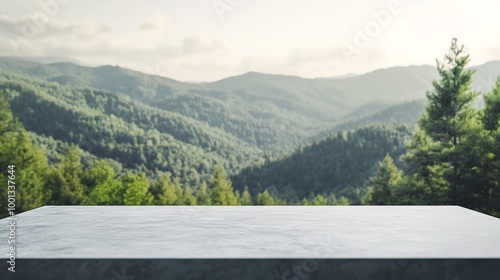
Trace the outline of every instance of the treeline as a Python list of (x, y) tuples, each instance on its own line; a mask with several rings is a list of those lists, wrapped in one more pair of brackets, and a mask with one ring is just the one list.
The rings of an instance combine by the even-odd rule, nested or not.
[(392, 158), (388, 156), (379, 164), (377, 175), (372, 178), (369, 190), (363, 200), (368, 204), (413, 204), (458, 205), (500, 217), (500, 79), (498, 79), (492, 90), (484, 95), (485, 107), (480, 110), (474, 108), (473, 103), (480, 93), (470, 90), (474, 70), (465, 69), (470, 57), (464, 50), (464, 46), (459, 46), (454, 38), (449, 52), (443, 62), (438, 61), (438, 69), (441, 79), (433, 82), (434, 90), (427, 93), (428, 103), (425, 112), (419, 120), (419, 128), (408, 145), (408, 150), (402, 157), (406, 167), (401, 171), (395, 166)]

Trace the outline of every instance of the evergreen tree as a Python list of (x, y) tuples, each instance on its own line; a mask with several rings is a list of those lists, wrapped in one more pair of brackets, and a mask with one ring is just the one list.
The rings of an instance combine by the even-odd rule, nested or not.
[(15, 153), (20, 157), (12, 156), (7, 158), (12, 164), (16, 166), (16, 185), (17, 207), (19, 211), (26, 211), (45, 205), (49, 198), (46, 194), (45, 186), (47, 181), (48, 171), (47, 159), (39, 149), (33, 147), (30, 139), (26, 131), (21, 126), (15, 140), (15, 148), (11, 152)]
[(153, 196), (149, 192), (149, 182), (147, 178), (144, 173), (134, 174), (129, 172), (124, 176), (122, 180), (125, 191), (123, 198), (124, 205), (152, 205), (153, 200)]
[(500, 120), (500, 78), (498, 78), (496, 82), (494, 87), (491, 92), (484, 95), (484, 99), (485, 103), (483, 119), (484, 128), (488, 131), (495, 131), (498, 129)]
[(52, 180), (54, 184), (53, 202), (57, 204), (70, 205), (78, 205), (85, 201), (87, 193), (86, 187), (82, 184), (81, 180), (83, 171), (82, 169), (80, 151), (78, 147), (74, 145), (71, 145), (64, 155), (60, 159), (59, 164), (52, 170)]
[(347, 206), (351, 204), (350, 203), (348, 199), (346, 197), (342, 196), (334, 202), (333, 205), (343, 206)]
[(321, 205), (326, 205), (328, 204), (327, 200), (323, 195), (319, 194), (317, 195), (316, 195), (310, 203), (310, 205), (316, 205), (314, 206)]
[[(3, 94), (0, 90), (0, 181), (6, 184), (11, 181), (8, 185), (15, 185), (15, 191), (16, 207), (17, 213), (29, 210), (46, 204), (50, 196), (48, 192), (45, 188), (48, 173), (47, 160), (43, 153), (32, 145), (30, 138), (22, 125), (13, 118), (12, 113), (7, 102), (4, 98)], [(0, 189), (0, 193), (4, 199), (0, 203), (0, 216), (3, 217), (7, 215), (7, 201), (9, 189), (5, 186)]]
[(241, 205), (241, 195), (239, 191), (238, 190), (234, 190), (234, 195), (236, 199), (237, 202), (236, 205)]
[(277, 204), (276, 201), (270, 193), (266, 190), (262, 193), (259, 193), (257, 196), (257, 205), (275, 205)]
[(111, 181), (115, 178), (115, 172), (113, 168), (110, 164), (103, 160), (97, 160), (92, 163), (89, 169), (83, 171), (82, 178), (82, 183), (87, 187), (90, 192), (97, 186)]
[(243, 205), (252, 205), (253, 203), (251, 195), (249, 192), (248, 187), (245, 187), (240, 199), (240, 204)]
[(7, 133), (15, 131), (15, 127), (14, 118), (11, 110), (8, 103), (5, 99), (4, 94), (1, 90), (0, 92), (0, 134), (2, 137), (2, 143), (8, 143)]
[(196, 198), (193, 194), (193, 191), (191, 187), (187, 185), (184, 191), (184, 205), (196, 205)]
[[(417, 146), (409, 149), (409, 154), (416, 154), (424, 152), (425, 163), (417, 161), (411, 156), (405, 158), (411, 159), (415, 169), (420, 170), (423, 174), (410, 173), (410, 176), (416, 177), (417, 184), (425, 189), (425, 178), (430, 178), (424, 173), (432, 171), (438, 176), (442, 175), (448, 184), (450, 203), (455, 204), (459, 203), (459, 193), (465, 188), (463, 179), (466, 169), (459, 151), (466, 137), (475, 123), (475, 112), (471, 104), (478, 94), (470, 90), (474, 70), (465, 70), (469, 60), (469, 55), (465, 53), (464, 46), (457, 46), (457, 40), (453, 38), (449, 52), (445, 57), (444, 62), (437, 61), (438, 71), (441, 79), (433, 82), (434, 91), (427, 92), (428, 104), (419, 124), (423, 135), (417, 134), (418, 140), (424, 140), (428, 147)], [(434, 193), (427, 193), (428, 196), (434, 196)], [(414, 144), (419, 142), (414, 140)], [(426, 188), (435, 188), (431, 186)]]
[(125, 190), (121, 181), (115, 178), (115, 174), (114, 170), (107, 162), (100, 160), (93, 162), (91, 167), (83, 172), (83, 177), (82, 182), (90, 189), (90, 193), (87, 199), (85, 200), (85, 204), (94, 205), (123, 205), (123, 198)]
[(463, 45), (459, 47), (456, 39), (453, 39), (451, 44), (450, 51), (445, 57), (444, 62), (437, 61), (437, 68), (442, 80), (432, 82), (434, 90), (427, 93), (428, 103), (426, 110), (419, 122), (420, 125), (433, 140), (443, 143), (445, 149), (456, 146), (467, 132), (475, 113), (472, 107), (472, 102), (479, 94), (469, 89), (472, 82), (473, 69), (465, 70), (466, 67), (470, 60), (468, 54), (466, 54)]
[[(488, 187), (485, 191), (486, 209), (487, 213), (490, 213), (500, 218), (500, 144), (500, 128), (499, 124), (500, 120), (500, 78), (498, 78), (494, 88), (488, 96), (486, 103), (485, 112), (486, 119), (491, 119), (491, 121), (485, 121), (485, 128), (491, 127), (490, 137), (482, 139), (489, 139), (486, 145), (485, 150), (487, 151), (486, 156), (488, 165), (485, 172)], [(496, 118), (496, 125), (488, 126), (488, 122), (495, 124), (494, 118)]]
[(175, 178), (173, 182), (173, 188), (175, 195), (176, 199), (173, 205), (183, 205), (185, 204), (184, 193), (183, 189), (181, 185), (180, 180), (179, 178)]
[(234, 194), (232, 185), (230, 180), (226, 178), (222, 169), (223, 168), (217, 167), (215, 171), (214, 178), (212, 182), (210, 187), (211, 199), (213, 205), (237, 205), (238, 203), (237, 199)]
[(376, 175), (370, 179), (371, 185), (368, 192), (368, 200), (370, 204), (381, 205), (386, 205), (395, 204), (397, 198), (396, 196), (398, 187), (402, 181), (402, 174), (397, 168), (394, 163), (393, 159), (387, 154), (381, 163), (380, 161)]
[[(337, 199), (337, 198), (335, 195), (331, 194), (330, 195), (326, 197), (327, 203), (327, 205), (332, 205), (345, 206), (350, 205), (349, 199), (343, 196), (339, 196), (341, 197)], [(369, 204), (367, 201), (362, 204)], [(362, 202), (363, 201), (363, 197), (361, 197)], [(366, 198), (366, 195), (365, 196)]]
[(304, 206), (308, 206), (311, 205), (311, 201), (309, 199), (305, 198), (303, 198), (300, 202), (299, 204)]
[(407, 164), (407, 168), (404, 183), (403, 191), (398, 200), (404, 204), (447, 204), (450, 202), (449, 193), (450, 186), (444, 175), (447, 167), (444, 163), (438, 161), (436, 158), (440, 148), (440, 144), (432, 140), (423, 130), (419, 130), (415, 134), (413, 138), (408, 145), (408, 152), (402, 158)]
[(495, 215), (500, 216), (500, 179), (500, 148), (499, 144), (500, 136), (500, 129), (499, 125), (500, 117), (500, 77), (496, 82), (492, 91), (484, 95), (485, 104), (482, 121), (483, 127), (483, 131), (474, 131), (469, 138), (468, 146), (475, 148), (464, 151), (469, 159), (473, 158), (476, 164), (469, 169), (469, 175), (466, 179), (466, 184), (474, 186), (469, 195), (474, 198), (472, 207), (477, 210)]
[(497, 178), (500, 178), (500, 146), (497, 144), (500, 143), (500, 129), (497, 130), (494, 136), (494, 141), (489, 142), (495, 147), (492, 149), (494, 154), (487, 155), (493, 158), (492, 163), (492, 167), (488, 173), (488, 182), (490, 182), (487, 195), (487, 202), (486, 206), (489, 211), (487, 212), (500, 218), (500, 180)]
[(89, 195), (88, 199), (86, 200), (86, 204), (93, 205), (124, 205), (123, 197), (126, 191), (121, 181), (116, 179), (112, 179), (114, 180), (107, 181), (99, 184), (93, 189)]
[(177, 200), (177, 196), (174, 189), (173, 183), (171, 182), (170, 173), (165, 173), (160, 176), (156, 182), (156, 188), (158, 191), (158, 193), (155, 199), (155, 205), (174, 205)]
[(199, 188), (196, 193), (197, 206), (198, 205), (211, 205), (211, 199), (209, 195), (207, 193), (207, 186), (205, 182), (202, 182), (201, 186)]

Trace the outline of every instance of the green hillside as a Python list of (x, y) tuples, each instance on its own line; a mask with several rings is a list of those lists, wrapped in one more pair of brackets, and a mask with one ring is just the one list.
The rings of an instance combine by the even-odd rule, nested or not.
[(260, 150), (247, 144), (222, 130), (172, 112), (164, 111), (141, 103), (121, 95), (105, 91), (86, 88), (76, 88), (19, 76), (0, 74), (0, 90), (4, 91), (14, 114), (29, 131), (69, 144), (75, 144), (85, 151), (99, 158), (108, 158), (121, 163), (124, 168), (144, 171), (151, 175), (159, 171), (168, 171), (175, 175), (199, 183), (200, 177), (213, 171), (214, 166), (220, 165), (232, 172), (259, 156)]
[(292, 153), (277, 160), (269, 161), (259, 166), (254, 166), (244, 169), (237, 175), (231, 178), (236, 188), (241, 190), (247, 185), (253, 194), (260, 192), (267, 188), (272, 189), (275, 193), (292, 200), (302, 199), (312, 193), (319, 194), (345, 194), (351, 198), (355, 196), (347, 194), (355, 189), (365, 187), (368, 179), (373, 173), (378, 162), (387, 154), (397, 158), (406, 151), (404, 144), (405, 140), (408, 140), (412, 132), (412, 128), (408, 126), (371, 126), (355, 130), (340, 132), (318, 142), (301, 147)]
[[(307, 142), (320, 140), (331, 134), (337, 133), (339, 131), (358, 129), (373, 124), (405, 124), (412, 125), (416, 123), (424, 111), (425, 105), (425, 100), (416, 100), (393, 105), (389, 105), (376, 102), (376, 103), (367, 105), (360, 109), (354, 111), (350, 115), (346, 117), (346, 121), (333, 126), (333, 127), (320, 132), (307, 140)], [(364, 107), (377, 108), (372, 110)], [(369, 112), (372, 114), (364, 114), (364, 112)]]
[[(163, 77), (143, 73), (115, 66), (86, 67), (70, 63), (43, 64), (19, 59), (2, 57), (0, 61), (0, 72), (7, 73), (54, 82), (71, 87), (99, 89), (125, 96), (149, 106), (168, 111), (222, 130), (248, 144), (263, 150), (284, 150), (293, 148), (318, 132), (346, 122), (353, 121), (364, 114), (371, 115), (385, 108), (379, 104), (395, 104), (424, 98), (427, 90), (432, 88), (431, 80), (437, 76), (436, 68), (431, 66), (398, 67), (374, 71), (366, 74), (334, 79), (308, 79), (292, 76), (263, 74), (252, 72), (214, 82), (197, 84), (182, 82)], [(493, 77), (500, 73), (500, 62), (491, 62), (484, 65), (478, 66), (473, 85), (477, 88), (493, 86), (494, 81)]]

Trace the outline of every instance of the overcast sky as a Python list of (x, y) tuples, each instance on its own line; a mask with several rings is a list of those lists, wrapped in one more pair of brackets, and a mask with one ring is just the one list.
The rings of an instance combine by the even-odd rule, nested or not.
[(376, 69), (394, 66), (435, 64), (435, 58), (442, 58), (454, 36), (470, 50), (472, 65), (500, 59), (500, 15), (500, 0), (469, 1), (463, 0), (339, 0), (161, 0), (156, 1), (114, 0), (16, 0), (0, 5), (0, 56), (40, 56), (67, 57), (86, 65), (117, 65), (184, 81), (210, 81), (251, 71), (307, 77), (324, 77), (366, 72)]

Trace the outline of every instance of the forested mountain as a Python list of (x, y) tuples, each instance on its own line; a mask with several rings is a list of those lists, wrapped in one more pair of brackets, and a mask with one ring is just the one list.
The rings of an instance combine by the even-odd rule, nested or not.
[[(289, 105), (290, 102), (297, 104), (302, 103), (291, 99), (282, 103), (262, 102), (257, 99), (252, 102), (253, 96), (239, 91), (226, 91), (210, 84), (195, 84), (183, 83), (166, 78), (142, 73), (119, 67), (106, 66), (98, 67), (84, 67), (68, 63), (59, 63), (47, 65), (5, 58), (0, 60), (0, 70), (7, 72), (55, 82), (72, 87), (87, 87), (106, 90), (127, 96), (134, 100), (166, 111), (178, 113), (186, 117), (207, 123), (209, 126), (221, 129), (248, 143), (261, 149), (284, 149), (293, 147), (309, 134), (311, 130), (320, 128), (325, 125), (325, 121), (308, 115), (294, 107)], [(311, 107), (308, 111), (315, 111)]]
[(428, 82), (438, 77), (438, 73), (434, 66), (424, 66), (395, 67), (377, 70), (366, 74), (338, 80), (334, 80), (336, 88), (348, 93), (352, 96), (364, 103), (383, 100), (401, 101), (425, 98), (425, 92), (431, 89), (432, 85)]
[[(56, 165), (59, 160), (60, 156), (64, 154), (70, 148), (71, 144), (69, 143), (54, 139), (52, 136), (46, 136), (32, 132), (28, 132), (28, 136), (38, 149), (39, 148), (46, 155), (48, 164), (51, 165)], [(81, 160), (82, 166), (86, 168), (90, 167), (94, 162), (98, 160), (102, 160), (109, 164), (118, 174), (126, 170), (121, 163), (115, 160), (108, 158), (102, 158), (81, 149), (80, 148)]]
[(321, 194), (343, 194), (354, 200), (356, 196), (356, 190), (366, 186), (368, 178), (372, 175), (378, 162), (387, 154), (397, 158), (406, 151), (404, 143), (410, 136), (412, 132), (412, 126), (393, 125), (395, 126), (371, 126), (347, 132), (340, 132), (318, 142), (301, 147), (291, 154), (278, 160), (268, 162), (259, 166), (250, 166), (231, 178), (237, 190), (247, 186), (253, 195), (267, 188), (271, 189), (277, 194), (291, 201), (307, 197), (310, 193)]
[[(345, 117), (346, 121), (340, 123), (309, 138), (306, 142), (321, 140), (329, 135), (337, 133), (339, 131), (347, 131), (360, 128), (374, 124), (406, 124), (411, 126), (416, 123), (418, 119), (424, 111), (425, 104), (425, 100), (415, 100), (413, 101), (405, 102), (395, 105), (389, 105), (377, 102), (368, 104), (354, 111)], [(377, 109), (372, 110), (364, 107), (373, 107)], [(367, 114), (364, 112), (376, 112), (371, 114)]]
[(357, 128), (365, 126), (371, 124), (384, 124), (399, 123), (414, 124), (418, 119), (424, 111), (425, 105), (425, 100), (414, 100), (390, 106), (384, 109), (379, 110), (371, 115), (360, 118), (356, 118), (352, 117), (348, 121), (335, 126), (335, 131), (344, 130), (348, 130)]
[(204, 123), (170, 112), (158, 109), (133, 100), (125, 96), (105, 91), (65, 86), (50, 82), (0, 73), (0, 90), (4, 91), (14, 113), (28, 130), (43, 136), (49, 136), (62, 142), (75, 144), (84, 150), (101, 158), (109, 158), (121, 163), (125, 168), (139, 170), (152, 175), (158, 170), (171, 172), (175, 176), (181, 177), (199, 183), (200, 176), (212, 172), (214, 167), (219, 165), (230, 171), (234, 171), (241, 165), (260, 154), (259, 150), (220, 129), (211, 127)]
[[(252, 72), (214, 82), (197, 84), (180, 82), (167, 78), (143, 73), (115, 66), (85, 67), (70, 63), (43, 64), (5, 57), (0, 59), (0, 71), (54, 82), (71, 87), (100, 89), (127, 96), (134, 100), (162, 110), (178, 113), (188, 118), (207, 123), (209, 126), (221, 129), (245, 142), (262, 150), (281, 150), (294, 148), (304, 140), (320, 131), (359, 117), (352, 114), (356, 109), (376, 113), (377, 102), (401, 102), (425, 98), (425, 92), (433, 87), (429, 81), (438, 76), (436, 68), (431, 66), (398, 67), (374, 71), (366, 74), (334, 79), (308, 79), (292, 76), (263, 74)], [(494, 83), (494, 78), (500, 70), (500, 62), (492, 62), (478, 67), (473, 88), (490, 88)]]

